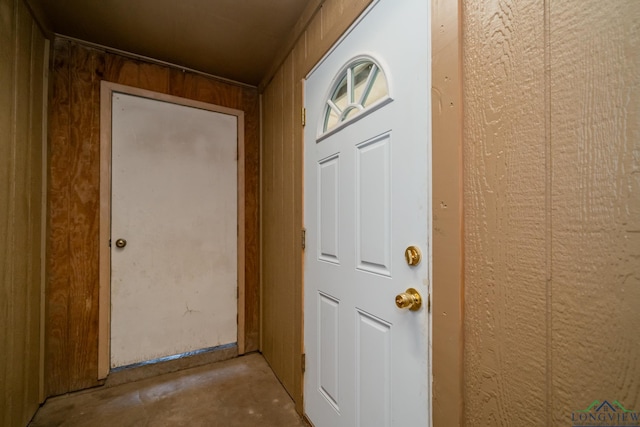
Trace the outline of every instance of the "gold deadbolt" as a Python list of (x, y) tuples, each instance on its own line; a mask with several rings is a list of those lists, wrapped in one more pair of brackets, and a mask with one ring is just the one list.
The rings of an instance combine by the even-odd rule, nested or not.
[(116, 240), (115, 244), (117, 248), (123, 248), (125, 247), (127, 243), (125, 239), (124, 239), (121, 238)]
[(408, 265), (413, 266), (417, 265), (420, 263), (421, 259), (421, 252), (419, 248), (415, 246), (409, 246), (405, 251), (405, 258), (407, 262)]
[(418, 291), (413, 288), (409, 288), (405, 292), (400, 294), (396, 296), (395, 300), (397, 307), (403, 309), (407, 308), (412, 311), (420, 309), (422, 302), (422, 298)]

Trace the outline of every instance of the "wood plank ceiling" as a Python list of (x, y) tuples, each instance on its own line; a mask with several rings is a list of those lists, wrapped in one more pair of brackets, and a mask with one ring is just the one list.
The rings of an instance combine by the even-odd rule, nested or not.
[(47, 29), (61, 35), (79, 39), (142, 56), (152, 58), (239, 82), (257, 86), (280, 49), (291, 29), (310, 0), (69, 0), (25, 0)]

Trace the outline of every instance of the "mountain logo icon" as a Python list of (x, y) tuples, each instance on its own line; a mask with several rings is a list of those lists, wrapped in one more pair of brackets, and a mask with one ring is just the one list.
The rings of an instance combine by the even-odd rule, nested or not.
[(594, 400), (587, 408), (574, 411), (571, 418), (573, 427), (585, 427), (596, 426), (605, 427), (640, 426), (640, 413), (626, 408), (617, 399), (610, 402), (607, 400)]

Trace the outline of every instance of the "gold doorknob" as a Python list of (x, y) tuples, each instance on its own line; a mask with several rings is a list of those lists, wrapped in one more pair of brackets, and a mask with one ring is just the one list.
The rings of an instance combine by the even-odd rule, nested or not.
[(409, 266), (414, 266), (420, 263), (421, 259), (421, 253), (419, 248), (415, 246), (409, 246), (405, 251), (405, 258)]
[(115, 244), (117, 248), (123, 248), (125, 247), (127, 243), (125, 239), (124, 239), (121, 238), (116, 240)]
[(409, 288), (405, 292), (400, 294), (396, 296), (395, 300), (397, 307), (403, 309), (407, 308), (412, 311), (420, 309), (422, 302), (422, 298), (418, 291), (413, 288)]

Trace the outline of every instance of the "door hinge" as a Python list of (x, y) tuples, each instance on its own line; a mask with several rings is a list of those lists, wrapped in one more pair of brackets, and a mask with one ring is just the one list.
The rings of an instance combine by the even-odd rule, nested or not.
[(303, 373), (305, 372), (306, 368), (306, 355), (304, 352), (301, 356), (301, 369)]
[(110, 238), (108, 243), (109, 247), (111, 247), (111, 240)]
[(431, 312), (431, 296), (430, 291), (427, 296), (427, 311), (430, 312)]
[(303, 228), (301, 234), (301, 244), (303, 251), (306, 247), (306, 229)]
[(303, 107), (301, 111), (301, 121), (303, 128), (306, 124), (306, 108)]

